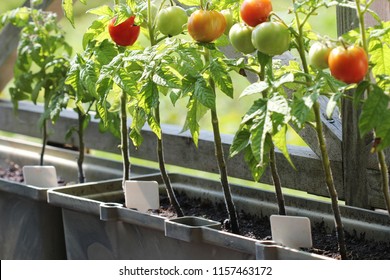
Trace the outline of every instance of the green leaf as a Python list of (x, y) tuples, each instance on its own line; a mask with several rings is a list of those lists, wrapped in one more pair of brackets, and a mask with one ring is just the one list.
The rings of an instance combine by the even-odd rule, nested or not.
[(73, 2), (73, 1), (74, 0), (62, 0), (62, 8), (64, 12), (65, 16), (69, 21), (72, 25), (74, 27), (75, 27), (74, 20)]
[(326, 111), (326, 116), (328, 119), (332, 119), (332, 118), (334, 111), (339, 104), (341, 99), (343, 95), (344, 94), (340, 92), (336, 92), (336, 93), (331, 95), (331, 97), (328, 102), (327, 104)]
[(359, 122), (359, 128), (362, 135), (365, 135), (374, 129), (376, 129), (380, 123), (384, 122), (384, 116), (389, 105), (390, 97), (383, 92), (379, 87), (374, 87), (373, 91), (368, 97), (362, 108), (362, 110)]
[(84, 50), (87, 47), (88, 43), (92, 41), (93, 40), (98, 41), (102, 41), (107, 38), (108, 35), (106, 31), (107, 22), (110, 20), (106, 18), (102, 18), (104, 19), (95, 20), (85, 33), (83, 37), (83, 46)]
[(287, 128), (288, 128), (287, 124), (286, 124), (282, 126), (282, 127), (277, 133), (272, 136), (272, 140), (276, 148), (278, 148), (282, 153), (293, 168), (295, 169), (295, 167), (292, 161), (287, 148), (287, 136), (286, 138), (287, 132)]
[(376, 137), (380, 138), (381, 140), (378, 146), (377, 145), (377, 150), (380, 151), (390, 146), (390, 122), (387, 120), (390, 120), (390, 111), (389, 109), (384, 112), (382, 116), (382, 121), (378, 125), (376, 131)]
[(375, 76), (382, 75), (390, 75), (390, 22), (386, 22), (388, 23), (384, 23), (384, 26), (378, 27), (380, 29), (373, 29), (370, 34), (371, 38), (369, 45), (370, 62), (373, 63), (372, 71)]
[(106, 16), (110, 17), (110, 18), (114, 16), (114, 11), (107, 5), (103, 5), (89, 10), (86, 12), (92, 14), (99, 16)]
[(228, 67), (226, 63), (220, 58), (215, 58), (217, 59), (212, 59), (210, 63), (210, 68), (211, 76), (215, 82), (218, 88), (228, 96), (232, 98), (233, 98), (233, 94), (234, 92), (232, 80), (230, 75), (228, 71)]
[(150, 114), (148, 117), (148, 123), (151, 129), (160, 140), (162, 136), (162, 132), (160, 124), (159, 124), (154, 116)]
[(246, 87), (242, 93), (241, 92), (240, 98), (245, 96), (249, 96), (255, 94), (260, 94), (269, 89), (270, 85), (266, 82), (265, 81), (261, 81), (259, 82), (253, 83)]
[(189, 101), (187, 105), (187, 114), (185, 123), (183, 127), (182, 131), (190, 130), (193, 140), (196, 146), (198, 145), (199, 131), (200, 127), (199, 122), (204, 116), (208, 111), (209, 109), (201, 104), (196, 98), (190, 97)]
[(265, 99), (257, 99), (248, 111), (244, 116), (241, 122), (241, 124), (244, 124), (248, 122), (253, 120), (256, 116), (260, 115), (265, 109), (267, 104), (267, 100)]
[(98, 46), (94, 47), (94, 54), (97, 61), (102, 65), (106, 65), (110, 63), (118, 54), (118, 50), (114, 44), (108, 40), (103, 40)]
[(96, 83), (98, 78), (97, 77), (94, 66), (91, 62), (87, 62), (87, 63), (80, 71), (80, 79), (82, 82), (85, 88), (88, 93), (88, 95), (97, 97), (96, 90)]
[(249, 147), (247, 147), (245, 151), (245, 155), (244, 157), (245, 161), (248, 165), (250, 169), (252, 175), (255, 181), (258, 182), (261, 178), (265, 171), (267, 166), (268, 161), (269, 162), (268, 158), (265, 159), (266, 163), (262, 166), (259, 165), (258, 162), (255, 157), (251, 148)]
[(144, 109), (147, 114), (149, 114), (152, 108), (156, 108), (158, 106), (159, 102), (159, 92), (156, 84), (151, 80), (147, 80), (147, 82), (143, 84), (139, 93), (138, 94), (138, 101), (139, 99), (138, 106), (139, 106)]
[(216, 110), (216, 98), (215, 93), (211, 87), (207, 84), (203, 77), (199, 77), (196, 81), (195, 83), (194, 96), (202, 104), (206, 107), (212, 110)]
[(265, 144), (266, 138), (268, 133), (272, 131), (272, 123), (269, 114), (263, 111), (263, 115), (259, 117), (259, 119), (256, 124), (252, 126), (250, 131), (251, 133), (251, 146), (254, 156), (258, 162), (259, 166), (263, 166), (265, 163), (264, 159), (265, 151)]
[(309, 93), (305, 95), (301, 98), (297, 97), (294, 98), (292, 106), (292, 119), (298, 128), (303, 128), (303, 127), (307, 121), (308, 122), (310, 118), (312, 115), (312, 109), (314, 104), (317, 100), (319, 96), (319, 92), (315, 92), (313, 93)]
[(249, 145), (250, 136), (250, 132), (246, 129), (244, 128), (240, 130), (235, 134), (232, 145), (230, 147), (230, 157), (233, 157), (240, 153), (243, 150)]
[(199, 0), (179, 0), (176, 2), (178, 2), (184, 5), (189, 6), (198, 6), (199, 4)]

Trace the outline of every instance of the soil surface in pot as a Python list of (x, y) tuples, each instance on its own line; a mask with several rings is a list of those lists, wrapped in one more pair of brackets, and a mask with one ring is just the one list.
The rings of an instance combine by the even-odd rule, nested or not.
[[(364, 236), (360, 236), (355, 233), (350, 233), (346, 232), (346, 241), (348, 253), (348, 259), (355, 260), (363, 259), (364, 260), (390, 260), (390, 243), (378, 242), (367, 240)], [(216, 205), (209, 201), (203, 201), (199, 199), (190, 199), (182, 194), (178, 194), (178, 200), (186, 216), (197, 216), (221, 222), (223, 230), (229, 231), (229, 226), (227, 222), (227, 212), (224, 204), (218, 204)], [(302, 250), (337, 259), (341, 259), (338, 250), (336, 232), (328, 233), (323, 223), (312, 224), (313, 248), (302, 248)], [(271, 233), (269, 217), (265, 216), (261, 217), (248, 215), (248, 214), (241, 212), (238, 216), (241, 234), (245, 236), (260, 240), (271, 240)], [(159, 214), (168, 218), (176, 217), (176, 212), (170, 207), (168, 198), (162, 198)]]

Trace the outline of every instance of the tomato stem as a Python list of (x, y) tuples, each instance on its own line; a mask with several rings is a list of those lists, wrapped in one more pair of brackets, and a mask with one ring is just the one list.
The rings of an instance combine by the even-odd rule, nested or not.
[[(163, 134), (161, 137), (157, 137), (157, 153), (160, 171), (170, 203), (174, 208), (178, 216), (181, 217), (185, 215), (176, 197), (170, 178), (166, 169), (164, 156), (163, 141)], [(155, 29), (154, 31), (155, 26), (152, 22), (151, 11), (151, 0), (148, 0), (148, 26), (151, 45), (152, 47), (156, 45), (159, 41), (155, 37)], [(154, 114), (155, 114), (155, 118), (159, 126), (161, 126), (160, 106), (160, 102), (158, 102), (155, 109)]]
[[(217, 112), (215, 107), (215, 109), (211, 109), (211, 119), (213, 131), (215, 152), (219, 170), (221, 184), (223, 191), (231, 228), (232, 232), (239, 235), (240, 230), (235, 206), (233, 200), (230, 187), (228, 180), (227, 168), (224, 156), (223, 148)], [(211, 56), (210, 51), (205, 47), (205, 62), (209, 65), (211, 62)], [(216, 94), (215, 83), (212, 77), (210, 75), (209, 80), (210, 86), (216, 98)]]
[(84, 183), (85, 181), (85, 175), (83, 169), (83, 165), (85, 153), (84, 132), (84, 123), (86, 119), (86, 114), (84, 114), (77, 106), (76, 108), (78, 116), (78, 131), (77, 129), (79, 144), (79, 155), (77, 159), (78, 173), (78, 178), (79, 183)]
[[(279, 215), (286, 215), (286, 211), (285, 207), (284, 198), (282, 190), (281, 181), (278, 171), (277, 166), (275, 152), (275, 146), (270, 135), (267, 135), (271, 138), (270, 145), (269, 159), (270, 159), (271, 174), (275, 191), (277, 201), (278, 205), (278, 211)], [(272, 76), (272, 56), (265, 59), (261, 58), (265, 54), (261, 54), (258, 50), (257, 54), (260, 65), (261, 70), (258, 74), (260, 81), (265, 81), (266, 74), (267, 64), (270, 72), (271, 71), (270, 75)], [(262, 92), (263, 98), (267, 98), (268, 90)]]
[(129, 143), (128, 137), (127, 116), (127, 94), (122, 90), (120, 98), (120, 115), (121, 137), (121, 150), (123, 162), (123, 189), (126, 181), (129, 180), (130, 176), (130, 159), (128, 141)]
[[(316, 100), (313, 105), (313, 109), (315, 116), (315, 121), (316, 125), (315, 127), (320, 150), (322, 163), (325, 175), (326, 183), (329, 195), (331, 199), (331, 205), (334, 216), (336, 227), (339, 249), (340, 254), (342, 259), (347, 259), (347, 252), (346, 248), (344, 228), (342, 223), (340, 211), (338, 203), (338, 195), (335, 186), (331, 168), (330, 161), (326, 145), (325, 137), (323, 131), (323, 127), (322, 123), (321, 116), (320, 104)], [(304, 71), (306, 74), (310, 74), (307, 61), (305, 54), (304, 37), (303, 26), (299, 18), (298, 12), (296, 10), (295, 13), (296, 22), (298, 29), (298, 37), (296, 37), (298, 50), (301, 60)], [(309, 85), (313, 83), (309, 75), (306, 75), (306, 81)], [(292, 0), (294, 4), (296, 0)]]
[(390, 198), (389, 181), (388, 168), (386, 162), (385, 155), (383, 151), (378, 151), (377, 154), (379, 162), (380, 172), (381, 170), (382, 182), (382, 191), (384, 195), (384, 198), (387, 210), (389, 215), (390, 215)]

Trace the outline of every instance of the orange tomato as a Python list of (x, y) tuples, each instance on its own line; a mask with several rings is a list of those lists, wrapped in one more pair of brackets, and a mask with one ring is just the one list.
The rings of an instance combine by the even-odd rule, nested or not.
[(223, 14), (217, 11), (213, 10), (197, 10), (191, 15), (188, 21), (188, 31), (191, 37), (198, 42), (209, 43), (217, 39), (224, 33), (227, 23), (225, 18)]
[(366, 53), (364, 49), (359, 46), (354, 45), (348, 47), (340, 46), (333, 49), (330, 53), (328, 59), (329, 68), (333, 77), (348, 84), (353, 83), (357, 83), (363, 80), (368, 70), (368, 58)]

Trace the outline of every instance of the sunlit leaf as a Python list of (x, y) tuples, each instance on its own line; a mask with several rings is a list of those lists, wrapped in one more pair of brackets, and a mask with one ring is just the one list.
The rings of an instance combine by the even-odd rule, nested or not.
[(74, 27), (75, 27), (74, 22), (74, 15), (73, 4), (73, 0), (62, 0), (62, 8), (64, 12), (65, 16), (69, 21), (72, 25)]
[(383, 92), (380, 88), (374, 87), (373, 91), (368, 97), (366, 101), (363, 106), (361, 115), (359, 123), (359, 128), (362, 135), (364, 135), (377, 128), (380, 123), (383, 122), (383, 116), (385, 115), (389, 105), (390, 97)]

